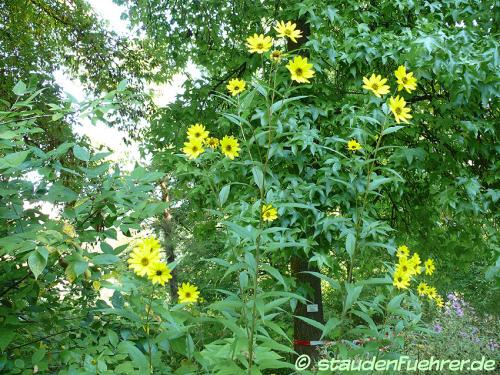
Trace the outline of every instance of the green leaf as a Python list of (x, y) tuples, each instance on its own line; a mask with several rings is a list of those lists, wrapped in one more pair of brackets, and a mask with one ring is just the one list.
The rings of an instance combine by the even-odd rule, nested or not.
[(323, 331), (325, 330), (325, 326), (321, 323), (315, 320), (302, 316), (295, 315), (293, 316), (309, 324), (310, 325), (315, 327)]
[(145, 356), (132, 342), (128, 341), (122, 341), (118, 346), (118, 350), (119, 352), (128, 354), (130, 358), (134, 363), (134, 365), (138, 367), (141, 373), (145, 373), (149, 372), (149, 368), (148, 361)]
[(322, 335), (320, 339), (322, 339), (326, 336), (334, 329), (343, 322), (340, 319), (336, 318), (330, 318), (326, 324), (325, 323), (324, 329)]
[(108, 335), (108, 339), (110, 344), (114, 347), (116, 347), (118, 343), (119, 339), (118, 335), (112, 330), (109, 330), (107, 331)]
[(35, 249), (37, 250), (32, 251), (28, 258), (28, 264), (36, 279), (37, 279), (40, 274), (42, 273), (45, 268), (47, 264), (48, 252), (44, 249), (45, 251), (39, 249)]
[(97, 255), (92, 258), (92, 262), (96, 265), (107, 265), (116, 263), (121, 260), (118, 256), (111, 254), (101, 254)]
[(252, 168), (252, 172), (254, 180), (254, 181), (261, 191), (263, 189), (264, 179), (263, 173), (260, 167), (259, 166), (255, 166)]
[(383, 131), (382, 135), (385, 135), (390, 134), (397, 131), (402, 128), (404, 128), (404, 126), (393, 126), (388, 128)]
[(25, 85), (23, 81), (18, 81), (12, 90), (15, 95), (20, 96), (24, 95), (25, 94), (27, 90), (27, 86)]
[(12, 139), (19, 135), (15, 132), (10, 130), (6, 130), (1, 132), (0, 133), (0, 139)]
[(404, 297), (404, 294), (400, 294), (391, 299), (387, 306), (387, 310), (388, 312), (393, 313), (400, 309), (400, 305)]
[(271, 107), (271, 112), (275, 112), (282, 108), (285, 104), (302, 99), (302, 98), (306, 98), (308, 96), (297, 96), (295, 97), (289, 98), (280, 100), (275, 102)]
[(351, 232), (347, 234), (346, 238), (346, 242), (345, 246), (346, 250), (350, 257), (352, 260), (352, 258), (354, 254), (356, 242), (356, 239), (353, 233)]
[(121, 92), (125, 91), (128, 85), (128, 80), (126, 79), (122, 79), (124, 80), (120, 81), (117, 87), (117, 91), (120, 92)]
[(347, 294), (344, 305), (343, 310), (344, 313), (348, 311), (357, 300), (363, 288), (363, 285), (357, 285), (355, 286), (351, 284), (346, 283), (345, 286), (346, 286)]
[(45, 357), (46, 351), (44, 348), (40, 348), (33, 353), (32, 358), (32, 364), (36, 364), (38, 363)]
[(0, 169), (15, 168), (17, 167), (24, 162), (28, 155), (29, 155), (30, 151), (28, 150), (29, 151), (25, 151), (17, 152), (9, 154), (3, 158), (0, 159)]
[(285, 290), (287, 291), (288, 290), (288, 286), (285, 280), (279, 271), (275, 268), (267, 264), (263, 264), (265, 265), (262, 265), (262, 269), (271, 275), (283, 285)]
[(369, 186), (369, 191), (377, 189), (380, 185), (384, 184), (393, 180), (394, 180), (394, 178), (384, 177), (378, 176), (372, 180)]
[(251, 274), (254, 274), (257, 266), (255, 258), (253, 254), (249, 252), (246, 252), (244, 258), (245, 256), (245, 261), (248, 266), (249, 266), (249, 270)]
[(325, 275), (318, 272), (310, 271), (303, 271), (303, 273), (307, 273), (315, 276), (325, 281), (334, 289), (340, 289), (341, 287), (338, 281), (335, 280)]
[(6, 328), (0, 327), (0, 351), (1, 351), (5, 350), (12, 340), (14, 339), (15, 333), (14, 331)]
[(114, 250), (112, 246), (105, 242), (101, 242), (100, 244), (100, 248), (103, 253), (108, 254), (113, 254), (114, 252)]
[(251, 239), (255, 237), (252, 232), (248, 230), (248, 229), (241, 226), (232, 222), (223, 222), (221, 223), (227, 226), (228, 226), (230, 230), (231, 230), (235, 233), (242, 238)]
[(90, 155), (89, 151), (85, 148), (75, 144), (73, 147), (73, 153), (76, 158), (80, 160), (88, 162), (90, 159)]
[(225, 185), (221, 190), (219, 194), (219, 200), (221, 207), (227, 201), (230, 191), (231, 185)]

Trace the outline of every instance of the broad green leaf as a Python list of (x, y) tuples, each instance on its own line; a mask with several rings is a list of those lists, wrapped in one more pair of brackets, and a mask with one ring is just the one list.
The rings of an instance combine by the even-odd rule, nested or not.
[(356, 244), (356, 240), (355, 235), (351, 232), (349, 232), (346, 237), (346, 242), (345, 247), (348, 254), (351, 260), (354, 254)]
[(315, 320), (302, 316), (295, 315), (293, 316), (309, 324), (310, 325), (315, 327), (319, 329), (323, 332), (325, 330), (325, 326), (321, 323)]
[(12, 153), (9, 154), (2, 158), (0, 158), (0, 169), (15, 168), (17, 167), (24, 162), (28, 155), (29, 155), (30, 151), (29, 150), (27, 151), (23, 151)]
[(120, 259), (118, 256), (111, 254), (100, 254), (93, 257), (92, 258), (92, 262), (96, 265), (107, 265), (116, 263), (120, 261)]
[(80, 160), (88, 162), (90, 159), (90, 155), (89, 151), (85, 148), (75, 144), (73, 147), (73, 153), (76, 158)]
[(40, 274), (42, 273), (45, 268), (47, 264), (48, 253), (46, 249), (42, 250), (39, 248), (31, 252), (28, 258), (28, 264), (36, 279), (37, 279)]
[(310, 271), (303, 271), (303, 273), (307, 273), (315, 276), (327, 282), (333, 289), (337, 289), (337, 290), (341, 288), (339, 282), (325, 275), (318, 272)]
[(219, 196), (219, 202), (221, 206), (223, 206), (227, 200), (230, 192), (231, 185), (227, 184), (229, 185), (225, 185), (220, 191)]
[(128, 354), (130, 358), (133, 362), (135, 367), (136, 365), (142, 373), (149, 373), (149, 366), (148, 361), (144, 354), (135, 346), (133, 342), (129, 341), (122, 341), (118, 346), (118, 350), (119, 352)]
[(404, 297), (404, 294), (400, 294), (391, 299), (387, 306), (387, 310), (389, 313), (393, 313), (399, 310), (401, 303)]
[(296, 101), (308, 97), (306, 96), (295, 96), (297, 97), (288, 98), (277, 101), (271, 106), (271, 112), (275, 112), (281, 109), (284, 105), (294, 101)]
[(385, 135), (390, 134), (399, 130), (405, 127), (403, 126), (393, 126), (388, 128), (383, 131), (382, 135)]
[(363, 288), (363, 285), (354, 285), (346, 283), (345, 285), (347, 292), (347, 294), (343, 308), (343, 313), (347, 312), (357, 300)]
[(264, 181), (264, 176), (262, 171), (260, 167), (259, 166), (255, 166), (252, 168), (252, 172), (254, 180), (254, 181), (261, 191), (263, 189)]
[(15, 333), (13, 329), (2, 327), (0, 327), (0, 352), (6, 349), (7, 347), (14, 338), (15, 337)]
[(117, 91), (120, 92), (121, 92), (125, 91), (128, 85), (128, 80), (126, 79), (122, 79), (124, 80), (120, 81), (117, 87)]
[(320, 339), (322, 339), (326, 336), (333, 330), (343, 322), (340, 319), (336, 318), (330, 318), (326, 324), (325, 323), (324, 329), (322, 335)]
[(15, 95), (20, 96), (24, 95), (25, 94), (27, 90), (27, 86), (26, 85), (23, 81), (18, 81), (12, 90)]

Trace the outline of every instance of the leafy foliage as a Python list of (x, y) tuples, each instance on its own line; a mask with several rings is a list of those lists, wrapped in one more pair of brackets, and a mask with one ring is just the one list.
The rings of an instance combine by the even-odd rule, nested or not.
[[(330, 344), (308, 354), (346, 359), (365, 357), (393, 358), (401, 354), (421, 355), (419, 342), (430, 343), (436, 351), (452, 358), (467, 342), (445, 349), (451, 333), (466, 330), (479, 319), (472, 309), (466, 320), (449, 319), (454, 300), (438, 311), (439, 296), (460, 290), (478, 311), (494, 311), (498, 293), (498, 220), (497, 135), (499, 86), (498, 51), (498, 10), (493, 1), (385, 1), (219, 2), (114, 1), (126, 6), (128, 19), (138, 35), (125, 39), (105, 30), (85, 1), (68, 2), (29, 0), (26, 11), (14, 0), (0, 5), (1, 28), (12, 30), (2, 35), (4, 79), (1, 83), (0, 142), (0, 370), (7, 373), (120, 374), (170, 373), (249, 374), (290, 373), (302, 339), (328, 340)], [(129, 174), (107, 160), (109, 155), (74, 137), (68, 125), (83, 116), (110, 123), (137, 119), (139, 114), (149, 120), (143, 146), (152, 156), (151, 167), (136, 166)], [(173, 275), (168, 287), (151, 283), (152, 274), (136, 275), (126, 266), (132, 255), (148, 250), (135, 236), (145, 230), (162, 241), (162, 261)], [(200, 79), (187, 79), (175, 101), (160, 109), (142, 105), (144, 79), (160, 83), (193, 66), (200, 72)], [(60, 100), (50, 81), (37, 91), (37, 82), (49, 78), (64, 60), (67, 68), (89, 84), (97, 98), (82, 103)], [(277, 37), (273, 25), (290, 19), (302, 33), (291, 38)], [(403, 244), (436, 264), (436, 272), (425, 272), (418, 259), (397, 253)], [(268, 48), (268, 40), (260, 47), (258, 33), (273, 36), (278, 54)], [(400, 91), (402, 67), (417, 80)], [(437, 288), (425, 290), (431, 299), (418, 295), (417, 279)], [(430, 332), (435, 321), (446, 327), (446, 335), (436, 336)], [(194, 284), (201, 295), (186, 297), (186, 282)], [(408, 279), (396, 280), (405, 265)], [(485, 353), (485, 345), (474, 348), (473, 355)], [(215, 145), (204, 144), (207, 130)], [(42, 40), (48, 47), (36, 54)], [(317, 314), (305, 309), (316, 304)]]

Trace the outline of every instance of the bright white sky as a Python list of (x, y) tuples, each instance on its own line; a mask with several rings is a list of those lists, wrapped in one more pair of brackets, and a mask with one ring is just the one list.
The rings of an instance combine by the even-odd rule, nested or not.
[[(104, 124), (100, 123), (93, 125), (87, 120), (82, 120), (80, 124), (74, 127), (76, 133), (87, 136), (94, 146), (104, 145), (114, 151), (115, 153), (111, 159), (120, 162), (122, 168), (131, 170), (136, 162), (146, 163), (150, 160), (141, 159), (138, 150), (138, 144), (133, 144), (127, 147), (122, 140), (127, 134)], [(129, 34), (128, 21), (121, 19), (121, 15), (125, 10), (125, 8), (116, 4), (111, 0), (87, 0), (99, 16), (108, 23), (109, 29), (114, 31), (119, 34), (125, 36)], [(168, 84), (158, 86), (157, 84), (147, 83), (147, 89), (152, 91), (155, 103), (160, 106), (164, 106), (173, 101), (176, 95), (182, 92), (182, 84), (188, 78), (183, 74), (178, 74), (173, 77), (172, 81)], [(77, 80), (71, 79), (68, 73), (63, 70), (60, 70), (55, 73), (56, 82), (61, 85), (64, 91), (70, 94), (79, 100), (84, 100), (86, 96), (81, 83)], [(199, 71), (193, 66), (189, 66), (188, 71), (189, 75), (193, 77), (199, 77)]]

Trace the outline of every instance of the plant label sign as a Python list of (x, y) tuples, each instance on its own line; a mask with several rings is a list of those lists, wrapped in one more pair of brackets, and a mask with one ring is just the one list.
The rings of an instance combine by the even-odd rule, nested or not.
[(309, 304), (311, 305), (307, 305), (307, 312), (309, 313), (318, 312), (318, 305), (316, 304)]

